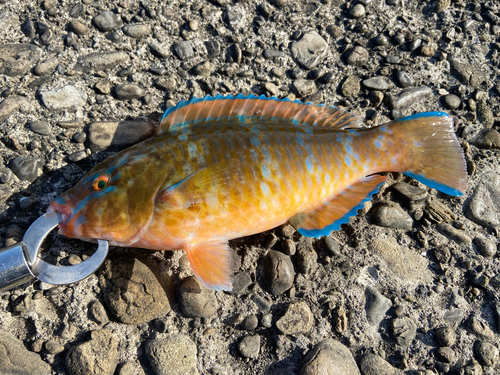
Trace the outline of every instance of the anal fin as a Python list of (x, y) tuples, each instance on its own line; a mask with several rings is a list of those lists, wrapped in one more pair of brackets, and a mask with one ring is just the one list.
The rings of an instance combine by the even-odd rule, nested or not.
[(376, 193), (381, 185), (386, 181), (387, 177), (380, 175), (373, 175), (360, 180), (348, 187), (324, 205), (310, 212), (298, 231), (301, 234), (308, 237), (317, 237), (329, 235), (331, 231), (338, 230), (342, 224), (348, 223), (350, 217), (356, 215), (357, 211), (363, 207), (365, 202), (371, 199), (372, 195)]
[(210, 289), (228, 291), (232, 290), (232, 276), (233, 274), (231, 262), (232, 258), (229, 250), (228, 241), (220, 240), (211, 240), (194, 244), (188, 244), (184, 246), (189, 262), (194, 273), (200, 282), (206, 287)]

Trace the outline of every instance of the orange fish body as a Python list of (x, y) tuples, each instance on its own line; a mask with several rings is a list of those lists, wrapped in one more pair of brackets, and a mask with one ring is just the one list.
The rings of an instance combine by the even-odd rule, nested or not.
[(158, 135), (114, 155), (92, 169), (80, 183), (53, 202), (49, 208), (63, 214), (60, 233), (70, 237), (108, 240), (111, 244), (159, 250), (185, 249), (194, 272), (206, 287), (225, 290), (231, 289), (231, 270), (228, 240), (261, 232), (289, 221), (304, 235), (318, 237), (337, 229), (356, 213), (387, 178), (376, 173), (387, 171), (403, 172), (432, 187), (452, 195), (460, 195), (466, 188), (465, 160), (453, 130), (453, 118), (446, 114), (438, 112), (420, 114), (372, 129), (359, 129), (360, 121), (353, 115), (339, 109), (284, 100), (240, 96), (194, 99), (167, 110), (162, 119)]

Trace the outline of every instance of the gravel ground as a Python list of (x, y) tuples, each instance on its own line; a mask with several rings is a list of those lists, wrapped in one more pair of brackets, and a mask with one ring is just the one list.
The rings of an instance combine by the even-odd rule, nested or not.
[[(0, 366), (3, 374), (386, 374), (499, 374), (500, 317), (498, 236), (500, 223), (499, 94), (500, 7), (497, 1), (419, 0), (268, 0), (119, 1), (97, 0), (0, 0), (0, 236), (5, 247), (21, 240), (26, 229), (59, 194), (76, 183), (93, 165), (128, 145), (152, 135), (161, 112), (181, 100), (208, 95), (249, 94), (284, 97), (342, 107), (361, 116), (369, 127), (418, 112), (441, 110), (458, 116), (457, 134), (465, 150), (469, 177), (466, 195), (454, 199), (395, 173), (379, 194), (349, 223), (326, 239), (302, 239), (289, 225), (231, 242), (235, 266), (235, 289), (230, 293), (207, 291), (194, 279), (184, 253), (112, 248), (109, 259), (96, 274), (77, 284), (57, 288), (38, 282), (0, 294)], [(92, 252), (88, 244), (51, 235), (43, 257), (62, 265), (77, 264)]]

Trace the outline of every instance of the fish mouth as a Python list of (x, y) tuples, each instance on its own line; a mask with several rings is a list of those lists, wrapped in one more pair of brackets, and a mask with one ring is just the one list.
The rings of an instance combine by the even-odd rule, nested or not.
[[(71, 208), (68, 207), (65, 203), (63, 199), (59, 198), (51, 203), (47, 210), (47, 212), (51, 212), (52, 211), (56, 212), (60, 214), (62, 219), (60, 223), (59, 224), (59, 233), (64, 233), (66, 228), (66, 225), (71, 217), (73, 216), (73, 212)], [(57, 201), (63, 201), (63, 203), (59, 202)]]

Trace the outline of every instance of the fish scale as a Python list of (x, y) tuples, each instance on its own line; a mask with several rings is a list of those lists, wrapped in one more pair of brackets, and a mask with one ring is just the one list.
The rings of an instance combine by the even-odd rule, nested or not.
[(453, 130), (453, 117), (440, 112), (418, 114), (376, 128), (362, 129), (360, 118), (341, 109), (273, 98), (236, 96), (186, 100), (164, 112), (157, 135), (112, 156), (93, 168), (78, 184), (53, 202), (48, 210), (58, 211), (62, 217), (59, 232), (70, 237), (108, 240), (111, 244), (159, 250), (184, 249), (194, 273), (206, 287), (222, 290), (231, 290), (232, 268), (228, 240), (268, 230), (288, 221), (303, 235), (313, 237), (328, 235), (348, 221), (387, 179), (381, 172), (390, 171), (402, 172), (449, 195), (460, 195), (466, 188), (465, 160)]

